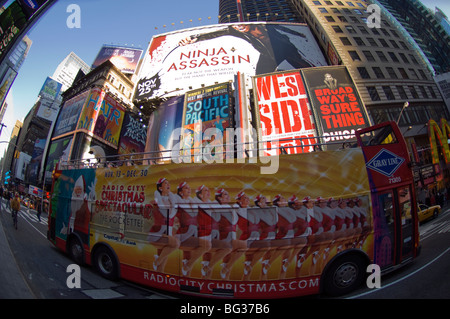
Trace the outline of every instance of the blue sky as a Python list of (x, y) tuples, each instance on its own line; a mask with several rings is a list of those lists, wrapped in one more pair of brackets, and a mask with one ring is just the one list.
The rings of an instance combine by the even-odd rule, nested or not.
[[(8, 107), (3, 122), (8, 126), (3, 131), (0, 137), (0, 141), (9, 140), (16, 119), (22, 121), (36, 101), (39, 91), (47, 76), (51, 76), (60, 62), (72, 51), (90, 66), (93, 62), (103, 44), (132, 45), (145, 51), (153, 35), (196, 26), (214, 24), (218, 23), (218, 0), (167, 0), (159, 1), (137, 0), (58, 0), (35, 25), (28, 35), (33, 42), (29, 53), (7, 97)], [(66, 21), (73, 11), (67, 12), (67, 8), (72, 3), (80, 6), (81, 18), (81, 28), (69, 28)]]
[[(8, 107), (3, 122), (8, 126), (3, 131), (0, 137), (0, 141), (9, 140), (16, 119), (22, 121), (35, 102), (40, 89), (47, 76), (51, 76), (60, 62), (72, 51), (88, 64), (92, 64), (99, 50), (103, 44), (131, 45), (146, 50), (149, 42), (153, 35), (186, 28), (218, 23), (218, 6), (219, 0), (159, 0), (58, 0), (35, 25), (28, 35), (33, 42), (31, 49), (7, 97)], [(81, 12), (81, 28), (68, 28), (67, 20), (71, 13), (66, 10), (71, 3), (79, 5)], [(433, 9), (437, 5), (450, 17), (450, 0), (422, 0), (424, 4)], [(2, 154), (1, 147), (7, 144), (0, 145), (0, 154)]]

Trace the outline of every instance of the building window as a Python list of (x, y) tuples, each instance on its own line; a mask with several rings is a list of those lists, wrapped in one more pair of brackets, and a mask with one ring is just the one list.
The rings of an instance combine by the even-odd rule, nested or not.
[(389, 48), (389, 46), (386, 41), (382, 38), (380, 38), (379, 41), (381, 43), (382, 47), (387, 48)]
[(418, 70), (420, 75), (421, 75), (421, 79), (426, 80), (428, 79), (425, 73), (422, 69), (420, 69)]
[(387, 58), (382, 51), (376, 51), (377, 54), (380, 60), (380, 61), (385, 62), (389, 61), (388, 60)]
[(375, 61), (375, 59), (370, 51), (362, 51), (365, 56), (368, 62), (369, 61)]
[(361, 61), (360, 57), (356, 51), (349, 51), (349, 54), (353, 61)]
[(363, 40), (359, 37), (355, 37), (353, 38), (358, 46), (364, 46), (366, 45)]
[(379, 101), (381, 100), (376, 88), (377, 87), (371, 86), (369, 87), (367, 87), (367, 89), (372, 101)]
[(418, 79), (418, 76), (414, 69), (410, 68), (409, 71), (412, 76), (411, 78), (414, 79)]
[(409, 56), (413, 64), (418, 64), (418, 62), (414, 56), (415, 55), (409, 54)]
[(378, 45), (375, 40), (376, 39), (372, 38), (368, 37), (369, 38), (366, 38), (369, 43), (371, 46), (376, 46), (374, 47), (378, 46)]
[(388, 52), (388, 53), (391, 58), (393, 62), (397, 62), (398, 63), (399, 61), (396, 55), (394, 55), (396, 54), (392, 52)]
[(343, 6), (345, 5), (341, 2), (343, 1), (336, 1), (336, 4), (342, 6)]
[(404, 68), (398, 68), (399, 71), (402, 78), (405, 79), (409, 79), (409, 78)]
[(331, 16), (325, 16), (325, 19), (329, 22), (335, 22), (334, 18)]
[(429, 86), (428, 87), (428, 88), (433, 99), (436, 99), (437, 97), (433, 89), (433, 87)]
[(314, 1), (313, 0), (313, 4), (317, 5), (321, 5), (320, 1), (316, 1), (318, 0)]
[(417, 91), (416, 91), (414, 86), (408, 86), (410, 92), (414, 99), (418, 99), (419, 97), (417, 93)]
[(408, 63), (409, 65), (409, 60), (407, 58), (405, 54), (400, 52), (399, 54), (401, 58), (404, 63)]
[(347, 31), (348, 32), (352, 34), (356, 33), (355, 29), (351, 26), (350, 25), (346, 25), (345, 27)]
[(358, 26), (358, 28), (362, 34), (368, 34), (369, 33), (365, 27), (363, 26)]
[(419, 86), (419, 88), (422, 94), (423, 98), (428, 99), (429, 97), (424, 87), (423, 86)]
[(392, 67), (386, 67), (386, 69), (388, 73), (390, 78), (393, 79), (398, 79), (397, 75)]
[(331, 8), (332, 12), (335, 13), (340, 14), (340, 12), (338, 8)]
[(352, 45), (352, 44), (348, 38), (346, 37), (340, 37), (340, 39), (343, 44), (344, 45), (349, 46), (347, 45)]
[(338, 26), (332, 26), (332, 27), (336, 34), (337, 33), (343, 33), (342, 29)]
[(384, 79), (385, 77), (380, 67), (373, 67), (372, 70), (373, 70), (375, 74), (378, 79)]
[(370, 79), (370, 76), (366, 68), (364, 67), (359, 67), (357, 68), (362, 79)]
[(388, 86), (384, 86), (382, 87), (385, 94), (388, 100), (395, 100), (395, 97), (393, 93), (391, 88)]
[(395, 48), (399, 49), (399, 47), (396, 41), (394, 40), (390, 40), (391, 45)]
[(354, 7), (355, 6), (352, 2), (348, 1), (346, 2), (349, 6)]
[(396, 86), (396, 87), (401, 99), (406, 100), (408, 99), (408, 97), (405, 90), (402, 86)]
[(342, 22), (346, 22), (344, 23), (348, 22), (344, 16), (338, 16), (338, 19)]
[(319, 11), (322, 13), (328, 13), (327, 9), (322, 7), (318, 9), (320, 10)]

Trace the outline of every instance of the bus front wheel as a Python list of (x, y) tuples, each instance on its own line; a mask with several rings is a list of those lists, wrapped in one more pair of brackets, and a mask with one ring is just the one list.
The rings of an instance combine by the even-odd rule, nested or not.
[(324, 280), (324, 291), (327, 295), (334, 296), (340, 296), (349, 293), (357, 288), (362, 284), (365, 277), (367, 264), (361, 256), (353, 255), (349, 255), (347, 256), (343, 256), (334, 261), (330, 266), (325, 275)]
[(105, 246), (100, 246), (94, 251), (93, 262), (94, 266), (101, 275), (106, 278), (110, 280), (117, 280), (119, 276), (119, 266), (118, 261), (116, 256), (111, 249)]

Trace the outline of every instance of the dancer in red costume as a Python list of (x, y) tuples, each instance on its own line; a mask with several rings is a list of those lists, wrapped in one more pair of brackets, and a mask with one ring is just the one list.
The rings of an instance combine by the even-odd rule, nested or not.
[(236, 233), (236, 236), (239, 237), (232, 241), (232, 250), (229, 254), (224, 257), (222, 266), (221, 275), (221, 279), (229, 279), (233, 265), (247, 250), (247, 240), (253, 236), (255, 236), (258, 234), (252, 232), (257, 232), (257, 225), (252, 224), (248, 219), (247, 211), (250, 201), (249, 197), (245, 193), (244, 191), (240, 191), (235, 197), (237, 206), (236, 210), (238, 217)]
[(235, 209), (230, 204), (231, 199), (229, 193), (223, 188), (218, 188), (215, 193), (215, 199), (217, 203), (212, 204), (212, 217), (213, 223), (211, 237), (211, 250), (203, 255), (202, 268), (202, 275), (205, 279), (211, 277), (214, 266), (232, 251), (232, 244), (236, 237), (236, 226), (238, 218)]
[(180, 243), (180, 248), (183, 252), (182, 267), (182, 272), (183, 276), (189, 276), (192, 270), (192, 268), (197, 259), (207, 251), (210, 245), (208, 240), (206, 243), (204, 238), (199, 238), (198, 233), (198, 205), (193, 203), (194, 200), (190, 197), (191, 193), (191, 188), (187, 182), (183, 182), (178, 185), (177, 192), (179, 197), (177, 200), (178, 204), (177, 215), (180, 225), (176, 235)]
[(177, 212), (175, 205), (177, 199), (174, 194), (170, 192), (170, 183), (165, 177), (158, 180), (156, 186), (156, 190), (154, 194), (154, 200), (152, 203), (154, 206), (152, 211), (153, 215), (153, 225), (150, 229), (148, 239), (157, 249), (157, 253), (153, 262), (153, 269), (162, 273), (167, 262), (168, 256), (179, 247), (179, 241), (173, 234), (174, 219)]

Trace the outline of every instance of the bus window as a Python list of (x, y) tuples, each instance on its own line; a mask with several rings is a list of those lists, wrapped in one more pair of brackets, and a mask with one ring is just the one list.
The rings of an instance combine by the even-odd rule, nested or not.
[(398, 142), (397, 138), (396, 137), (391, 126), (386, 126), (382, 127), (366, 133), (362, 140), (364, 146), (374, 146), (379, 145), (394, 144)]

